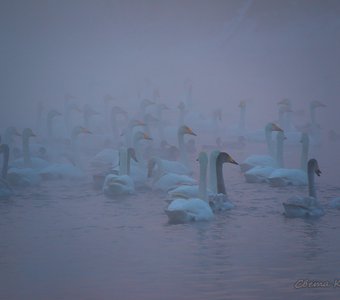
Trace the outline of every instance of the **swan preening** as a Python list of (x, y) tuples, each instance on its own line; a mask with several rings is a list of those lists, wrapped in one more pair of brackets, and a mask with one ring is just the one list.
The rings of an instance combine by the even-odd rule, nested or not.
[(314, 179), (314, 174), (320, 177), (321, 172), (319, 168), (318, 163), (316, 159), (310, 159), (308, 162), (308, 170), (307, 168), (308, 176), (308, 196), (306, 197), (295, 196), (289, 199), (288, 201), (283, 203), (286, 217), (318, 217), (323, 215), (324, 211), (318, 200), (316, 196), (316, 191)]

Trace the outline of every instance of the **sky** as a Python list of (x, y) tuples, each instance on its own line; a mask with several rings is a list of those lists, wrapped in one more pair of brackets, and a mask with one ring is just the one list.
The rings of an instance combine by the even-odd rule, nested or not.
[(232, 118), (240, 99), (248, 99), (250, 123), (259, 126), (265, 113), (270, 119), (277, 115), (277, 102), (283, 98), (291, 99), (296, 110), (306, 109), (310, 100), (321, 100), (329, 107), (318, 112), (328, 128), (335, 128), (339, 108), (340, 74), (340, 2), (336, 0), (285, 0), (247, 0), (203, 1), (199, 0), (147, 1), (79, 0), (63, 1), (39, 0), (21, 1), (3, 0), (0, 5), (1, 59), (0, 77), (1, 83), (0, 95), (1, 99), (0, 128), (16, 124), (23, 127), (29, 126), (36, 113), (36, 102), (43, 101), (50, 107), (62, 105), (64, 93), (75, 95), (79, 102), (100, 105), (104, 94), (112, 94), (128, 111), (138, 107), (137, 92), (150, 99), (153, 89), (159, 89), (162, 100), (174, 108), (183, 97), (189, 81), (192, 85), (192, 95), (196, 109), (203, 112), (220, 106), (226, 118)]

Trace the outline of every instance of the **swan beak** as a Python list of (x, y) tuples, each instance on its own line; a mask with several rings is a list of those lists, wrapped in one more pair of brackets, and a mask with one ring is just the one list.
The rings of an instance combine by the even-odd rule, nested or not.
[(144, 133), (143, 136), (144, 139), (147, 140), (152, 140), (152, 138), (146, 133)]
[(243, 100), (241, 100), (238, 106), (238, 107), (242, 108), (245, 107), (245, 101)]
[(16, 130), (15, 129), (14, 135), (17, 136), (22, 136), (21, 133), (20, 133)]
[(92, 132), (86, 128), (81, 128), (81, 132), (87, 134), (92, 134)]
[(274, 131), (278, 131), (283, 132), (283, 129), (282, 129), (277, 125), (274, 123), (272, 125), (272, 130)]
[(137, 160), (136, 154), (133, 148), (131, 152), (130, 151), (130, 156), (134, 161), (138, 163), (138, 158)]
[(318, 170), (315, 170), (316, 175), (318, 176), (322, 175), (320, 174), (322, 173), (320, 169), (316, 169)]
[(32, 137), (36, 137), (37, 135), (32, 132), (30, 136)]
[(227, 162), (237, 165), (239, 165), (233, 158), (229, 157), (229, 161)]
[(186, 133), (190, 135), (197, 136), (197, 134), (193, 132), (193, 130), (191, 128), (187, 127)]

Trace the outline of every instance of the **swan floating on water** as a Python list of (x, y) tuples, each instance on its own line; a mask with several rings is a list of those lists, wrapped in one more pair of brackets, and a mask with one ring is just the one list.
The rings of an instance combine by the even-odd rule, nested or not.
[(309, 217), (319, 217), (323, 215), (324, 211), (316, 197), (316, 192), (314, 180), (314, 174), (320, 177), (321, 172), (319, 168), (318, 163), (316, 159), (310, 159), (308, 162), (308, 188), (309, 192), (307, 197), (303, 197), (295, 196), (289, 199), (288, 201), (283, 203), (284, 210), (287, 217), (302, 217), (300, 218)]

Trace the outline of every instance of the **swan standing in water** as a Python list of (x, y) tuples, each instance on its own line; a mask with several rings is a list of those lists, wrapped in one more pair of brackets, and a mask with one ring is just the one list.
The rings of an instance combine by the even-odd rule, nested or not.
[(10, 198), (13, 194), (13, 190), (12, 189), (6, 180), (8, 167), (9, 155), (9, 148), (7, 144), (0, 144), (0, 151), (3, 155), (3, 163), (1, 172), (0, 183), (0, 200), (6, 200)]
[(281, 168), (274, 170), (271, 174), (268, 179), (270, 185), (275, 187), (279, 187), (290, 185), (297, 185), (295, 186), (304, 185), (308, 185), (307, 174), (307, 164), (308, 158), (309, 142), (309, 138), (307, 133), (302, 133), (301, 139), (300, 141), (302, 144), (301, 161), (301, 165), (300, 169), (287, 169)]
[(317, 199), (315, 186), (314, 179), (314, 174), (320, 177), (321, 172), (319, 168), (318, 163), (316, 159), (310, 159), (308, 162), (308, 170), (307, 168), (308, 176), (308, 197), (301, 197), (297, 196), (290, 198), (287, 202), (283, 203), (286, 217), (302, 217), (300, 218), (309, 217), (318, 217), (323, 215), (324, 211)]

